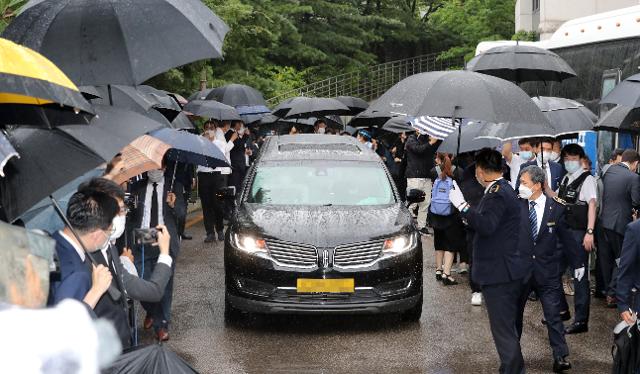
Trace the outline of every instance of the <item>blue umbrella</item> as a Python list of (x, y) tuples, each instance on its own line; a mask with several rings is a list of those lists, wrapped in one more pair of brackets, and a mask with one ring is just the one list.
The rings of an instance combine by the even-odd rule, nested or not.
[(168, 144), (172, 147), (166, 154), (167, 158), (174, 161), (204, 166), (213, 168), (220, 167), (230, 167), (223, 152), (212, 142), (200, 136), (185, 132), (173, 129), (163, 128), (150, 133), (150, 135)]
[[(24, 222), (26, 229), (40, 229), (50, 233), (53, 233), (64, 228), (64, 224), (55, 210), (49, 197), (47, 197), (19, 217)], [(76, 192), (79, 185), (95, 177), (101, 177), (104, 173), (104, 168), (96, 168), (75, 179), (59, 189), (52, 194), (61, 207), (63, 211), (66, 211), (71, 196)]]

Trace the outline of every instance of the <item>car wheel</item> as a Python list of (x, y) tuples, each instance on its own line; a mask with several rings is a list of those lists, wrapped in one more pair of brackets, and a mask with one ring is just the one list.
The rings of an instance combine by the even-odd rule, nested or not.
[(422, 313), (423, 301), (423, 293), (421, 292), (419, 296), (418, 302), (412, 307), (406, 311), (402, 312), (401, 316), (402, 320), (409, 322), (419, 322)]

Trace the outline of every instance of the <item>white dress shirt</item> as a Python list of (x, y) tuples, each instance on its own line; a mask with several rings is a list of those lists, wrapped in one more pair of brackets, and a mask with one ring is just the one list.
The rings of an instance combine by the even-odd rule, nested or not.
[[(145, 229), (150, 228), (151, 214), (152, 203), (151, 201), (153, 193), (153, 183), (149, 180), (147, 185), (145, 197), (143, 218), (141, 228)], [(161, 181), (157, 183), (157, 191), (158, 213), (158, 225), (164, 225), (163, 212), (164, 178)]]
[(59, 233), (68, 243), (72, 245), (83, 262), (85, 261), (86, 254), (85, 253), (84, 249), (78, 244), (68, 236), (61, 230)]
[[(537, 227), (537, 234), (539, 235), (545, 207), (547, 198), (543, 192), (536, 200), (534, 200), (536, 204), (534, 208), (536, 213)], [(530, 204), (531, 200), (529, 200), (528, 203), (529, 205), (528, 210), (530, 210)]]
[[(234, 148), (234, 143), (230, 141), (226, 143), (224, 135), (220, 129), (216, 129), (215, 138), (213, 142), (220, 150), (225, 156), (226, 161), (230, 164), (230, 151)], [(232, 171), (230, 167), (222, 167), (212, 168), (201, 166), (196, 167), (199, 174), (200, 172), (204, 173), (219, 172), (224, 175), (231, 174)], [(223, 134), (220, 137), (219, 134)]]
[(551, 169), (548, 163), (545, 163), (544, 168), (543, 166), (539, 159), (536, 156), (536, 162), (537, 166), (542, 168), (545, 172), (546, 176), (546, 180), (550, 187), (552, 184)]

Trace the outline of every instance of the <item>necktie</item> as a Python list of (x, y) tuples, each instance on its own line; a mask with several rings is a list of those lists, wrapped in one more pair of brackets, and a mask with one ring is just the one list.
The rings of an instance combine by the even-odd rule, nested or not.
[(159, 221), (158, 214), (158, 198), (157, 183), (153, 183), (153, 190), (151, 199), (150, 222), (150, 227), (153, 228), (157, 226)]
[(528, 204), (530, 204), (529, 217), (531, 228), (531, 230), (534, 242), (537, 240), (538, 231), (537, 226), (537, 215), (535, 209), (535, 205), (536, 205), (535, 201), (532, 201)]

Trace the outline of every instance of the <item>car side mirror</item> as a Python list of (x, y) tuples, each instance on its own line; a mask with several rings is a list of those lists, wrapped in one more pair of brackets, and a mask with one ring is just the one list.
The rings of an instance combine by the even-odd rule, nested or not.
[(412, 204), (416, 203), (420, 203), (424, 201), (426, 197), (426, 193), (424, 191), (416, 189), (409, 189), (407, 190), (406, 199), (407, 203)]
[(227, 186), (229, 187), (224, 187), (218, 190), (216, 194), (217, 198), (221, 200), (230, 200), (235, 199), (236, 195), (236, 191), (235, 186)]

